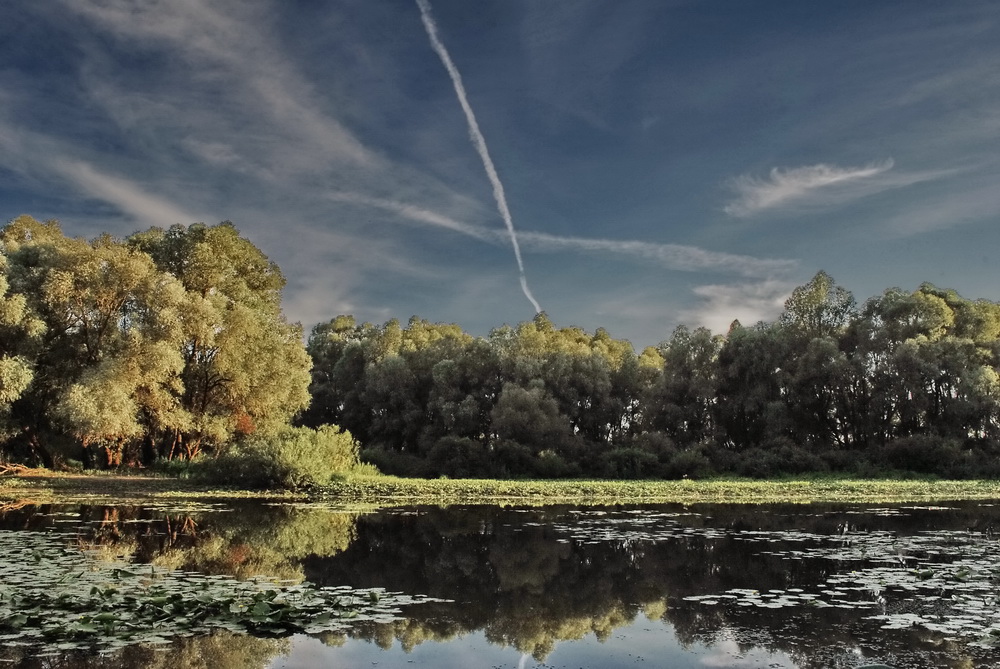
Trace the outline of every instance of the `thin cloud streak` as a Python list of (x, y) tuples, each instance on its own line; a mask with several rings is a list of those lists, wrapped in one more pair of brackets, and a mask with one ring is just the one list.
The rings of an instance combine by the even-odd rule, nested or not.
[(128, 180), (101, 173), (85, 162), (63, 160), (56, 163), (56, 170), (72, 182), (83, 195), (112, 204), (135, 220), (144, 225), (150, 224), (166, 227), (179, 223), (188, 223), (199, 219), (167, 201), (151, 194)]
[[(142, 4), (138, 9), (131, 1), (111, 0), (98, 5), (66, 2), (66, 7), (110, 29), (118, 37), (139, 41), (157, 41), (177, 46), (173, 51), (177, 58), (191, 64), (205, 77), (207, 73), (234, 88), (258, 109), (271, 117), (279, 126), (325, 154), (329, 160), (340, 160), (349, 164), (369, 166), (378, 159), (349, 130), (317, 108), (316, 97), (308, 85), (270, 42), (269, 36), (254, 21), (245, 19), (241, 12), (228, 11), (216, 5), (186, 2)], [(101, 98), (95, 95), (95, 102), (100, 103)]]
[(732, 186), (738, 195), (737, 199), (725, 206), (724, 211), (732, 216), (745, 217), (761, 211), (799, 202), (834, 186), (857, 182), (880, 175), (893, 168), (894, 162), (891, 158), (881, 163), (873, 163), (862, 167), (842, 168), (825, 164), (786, 169), (774, 167), (766, 180), (744, 174), (733, 181)]
[(373, 197), (357, 193), (336, 192), (328, 194), (330, 200), (380, 209), (414, 221), (446, 229), (487, 242), (507, 241), (506, 235), (494, 230), (479, 227), (458, 221), (433, 211), (410, 204), (382, 198)]
[[(518, 237), (532, 252), (584, 252), (627, 256), (651, 261), (668, 269), (683, 271), (726, 271), (749, 277), (764, 278), (794, 270), (798, 265), (797, 260), (757, 258), (750, 256), (711, 251), (692, 246), (656, 243), (636, 240), (615, 240), (561, 236), (522, 230)], [(416, 222), (456, 232), (489, 243), (498, 244), (507, 242), (505, 234), (500, 231), (461, 222), (447, 216), (410, 204), (352, 193), (329, 193), (330, 200), (381, 209)]]
[(421, 17), (432, 46), (444, 65), (451, 79), (459, 102), (465, 115), (469, 128), (470, 137), (474, 146), (479, 154), (492, 187), (497, 206), (508, 232), (518, 266), (522, 291), (538, 313), (543, 310), (529, 289), (517, 236), (507, 203), (502, 183), (488, 151), (485, 139), (481, 132), (467, 97), (461, 77), (438, 34), (436, 25), (431, 15), (431, 8), (428, 0), (416, 0), (421, 13)]
[(685, 271), (719, 270), (732, 272), (751, 277), (765, 277), (794, 269), (798, 264), (796, 260), (782, 259), (763, 259), (750, 256), (711, 251), (691, 246), (672, 244), (663, 244), (631, 240), (615, 240), (556, 236), (544, 233), (524, 232), (521, 236), (523, 241), (530, 242), (532, 250), (541, 251), (575, 250), (599, 253), (611, 253), (647, 259), (670, 269)]

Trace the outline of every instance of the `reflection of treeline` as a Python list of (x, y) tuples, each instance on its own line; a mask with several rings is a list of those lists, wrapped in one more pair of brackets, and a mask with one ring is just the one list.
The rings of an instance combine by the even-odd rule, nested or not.
[(327, 509), (278, 505), (268, 506), (250, 505), (232, 510), (176, 514), (135, 506), (82, 506), (28, 507), (0, 514), (0, 529), (12, 528), (36, 531), (51, 531), (71, 517), (82, 527), (75, 535), (67, 536), (67, 545), (94, 553), (99, 559), (126, 561), (188, 571), (234, 576), (241, 579), (259, 576), (300, 582), (303, 578), (303, 561), (308, 557), (328, 557), (344, 551), (353, 540), (357, 513), (332, 511)]
[[(669, 624), (681, 645), (732, 640), (734, 632), (755, 632), (739, 642), (743, 650), (761, 646), (794, 656), (799, 666), (817, 669), (834, 665), (831, 654), (855, 648), (868, 633), (877, 634), (879, 647), (889, 652), (911, 652), (921, 632), (886, 634), (874, 622), (865, 630), (856, 610), (808, 607), (799, 610), (709, 606), (683, 600), (688, 595), (724, 592), (731, 588), (768, 589), (813, 588), (839, 567), (823, 561), (791, 561), (765, 554), (763, 545), (697, 531), (654, 542), (629, 539), (627, 529), (611, 521), (596, 528), (601, 533), (621, 532), (621, 540), (570, 541), (552, 526), (563, 523), (578, 529), (577, 518), (554, 509), (533, 509), (529, 513), (483, 507), (460, 511), (423, 508), (419, 514), (375, 514), (359, 518), (355, 540), (347, 550), (332, 557), (306, 560), (306, 577), (317, 585), (348, 583), (361, 588), (379, 584), (390, 590), (422, 593), (455, 600), (455, 604), (427, 604), (411, 610), (409, 618), (387, 625), (354, 628), (348, 636), (372, 640), (387, 649), (397, 642), (407, 651), (424, 642), (456, 639), (481, 630), (490, 643), (514, 648), (543, 662), (560, 642), (592, 636), (602, 640), (643, 616)], [(707, 506), (697, 510), (712, 517), (711, 527), (788, 528), (788, 517), (733, 507)], [(802, 532), (824, 533), (848, 521), (872, 528), (891, 527), (907, 519), (818, 514), (797, 517), (796, 524)], [(963, 651), (937, 641), (938, 648), (923, 647), (919, 652), (936, 654), (931, 666), (960, 667)], [(981, 509), (964, 509), (945, 514), (941, 527), (963, 528), (980, 520)], [(704, 517), (685, 517), (684, 526), (699, 526)], [(753, 519), (766, 519), (762, 526), (754, 526)], [(338, 644), (337, 634), (326, 641)]]
[(289, 652), (292, 644), (286, 639), (269, 639), (250, 637), (226, 631), (221, 631), (207, 636), (174, 638), (167, 646), (132, 645), (113, 653), (99, 654), (81, 651), (67, 651), (54, 658), (50, 655), (34, 657), (34, 649), (14, 646), (0, 650), (0, 661), (9, 662), (20, 669), (124, 669), (138, 667), (149, 669), (244, 669), (269, 666), (275, 657)]
[(514, 327), (499, 327), (486, 338), (472, 337), (454, 325), (436, 325), (414, 318), (404, 327), (394, 320), (378, 327), (343, 316), (314, 328), (307, 346), (313, 357), (313, 403), (302, 419), (309, 425), (335, 423), (351, 431), (366, 447), (363, 455), (387, 472), (408, 475), (674, 477), (727, 473), (760, 476), (834, 470), (866, 474), (898, 469), (960, 477), (1000, 474), (1000, 381), (1000, 304), (971, 300), (927, 284), (910, 294), (893, 288), (857, 307), (852, 296), (823, 272), (793, 292), (778, 320), (746, 327), (735, 321), (726, 336), (679, 326), (670, 339), (637, 355), (628, 342), (574, 328), (557, 328), (543, 315)]

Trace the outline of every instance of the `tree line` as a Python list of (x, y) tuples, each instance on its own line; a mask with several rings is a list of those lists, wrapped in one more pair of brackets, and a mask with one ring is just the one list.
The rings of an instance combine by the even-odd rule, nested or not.
[[(555, 326), (546, 315), (476, 337), (453, 325), (413, 318), (404, 326), (395, 319), (376, 326), (343, 314), (313, 328), (305, 344), (300, 326), (285, 322), (280, 303), (284, 279), (278, 267), (229, 223), (154, 228), (120, 239), (104, 235), (90, 241), (66, 237), (57, 224), (21, 216), (0, 231), (0, 457), (52, 466), (75, 460), (86, 466), (149, 465), (157, 461), (224, 460), (229, 471), (258, 472), (260, 463), (337, 461), (340, 468), (360, 457), (387, 473), (422, 476), (545, 477), (699, 477), (717, 473), (756, 476), (832, 471), (868, 475), (903, 470), (951, 476), (1000, 476), (1000, 305), (924, 284), (913, 292), (889, 289), (861, 305), (823, 271), (793, 292), (778, 320), (745, 326), (735, 321), (724, 336), (680, 325), (666, 341), (640, 351), (605, 331)], [(284, 469), (274, 479), (309, 481)]]
[(473, 337), (454, 325), (433, 324), (413, 317), (405, 327), (394, 319), (378, 327), (343, 315), (314, 328), (306, 345), (314, 361), (311, 406), (300, 418), (307, 425), (337, 423), (362, 440), (364, 457), (389, 473), (426, 476), (549, 477), (698, 477), (713, 474), (764, 476), (832, 471), (866, 474), (908, 471), (954, 476), (1000, 475), (1000, 384), (997, 372), (1000, 341), (1000, 303), (965, 298), (926, 283), (912, 293), (893, 288), (859, 306), (851, 294), (822, 271), (791, 294), (778, 320), (746, 327), (735, 321), (725, 335), (679, 326), (667, 341), (638, 353), (600, 328), (592, 335), (578, 328), (557, 328), (544, 314), (514, 327), (502, 326), (483, 338)]

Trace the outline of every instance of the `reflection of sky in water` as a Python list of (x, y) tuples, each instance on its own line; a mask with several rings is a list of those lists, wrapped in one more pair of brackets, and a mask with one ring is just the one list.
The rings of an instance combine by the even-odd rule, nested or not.
[(639, 616), (634, 623), (619, 628), (602, 643), (592, 633), (580, 640), (559, 642), (542, 663), (511, 648), (503, 648), (489, 643), (481, 631), (444, 643), (426, 640), (407, 654), (396, 642), (390, 650), (384, 650), (370, 642), (350, 639), (338, 647), (329, 647), (310, 637), (295, 637), (288, 655), (274, 659), (270, 669), (314, 669), (318, 667), (341, 669), (368, 667), (379, 669), (430, 667), (437, 669), (621, 669), (639, 667), (661, 667), (675, 669), (734, 668), (793, 669), (798, 666), (786, 653), (772, 653), (758, 647), (742, 654), (735, 640), (723, 639), (712, 647), (694, 643), (685, 649), (677, 642), (671, 625)]

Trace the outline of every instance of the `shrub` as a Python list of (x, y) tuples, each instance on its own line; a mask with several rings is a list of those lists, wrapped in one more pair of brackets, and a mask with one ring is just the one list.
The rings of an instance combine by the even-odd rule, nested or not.
[(526, 478), (537, 475), (537, 459), (529, 447), (510, 440), (502, 440), (495, 446), (495, 455), (500, 477), (519, 478)]
[(350, 433), (335, 426), (325, 425), (316, 429), (301, 427), (287, 427), (271, 438), (251, 436), (215, 459), (206, 461), (198, 467), (200, 476), (214, 483), (221, 483), (256, 489), (281, 488), (296, 489), (320, 486), (330, 483), (334, 476), (345, 474), (358, 465), (358, 446)]
[(428, 453), (428, 460), (434, 472), (439, 475), (444, 475), (454, 478), (483, 477), (488, 475), (488, 468), (486, 447), (481, 443), (465, 437), (447, 436), (438, 440)]
[(570, 478), (582, 476), (582, 469), (578, 463), (568, 461), (561, 455), (550, 449), (545, 449), (538, 454), (536, 464), (536, 471), (538, 475), (543, 478)]
[(960, 471), (965, 460), (961, 444), (956, 440), (933, 435), (913, 435), (913, 436), (897, 439), (887, 445), (884, 451), (884, 457), (887, 465), (893, 469), (928, 474), (936, 474), (942, 476), (961, 475)]
[(621, 448), (610, 450), (602, 456), (602, 475), (609, 478), (622, 479), (638, 479), (655, 477), (659, 472), (660, 462), (655, 454), (640, 448)]
[(689, 449), (677, 453), (667, 464), (664, 471), (665, 477), (674, 479), (687, 478), (697, 479), (709, 476), (713, 473), (712, 465), (709, 459), (698, 449)]
[(376, 446), (364, 449), (360, 455), (363, 466), (371, 466), (384, 473), (392, 476), (427, 478), (433, 475), (431, 465), (427, 459), (408, 452), (401, 452), (393, 449)]
[(829, 464), (819, 456), (784, 438), (776, 438), (766, 443), (764, 448), (751, 448), (743, 453), (741, 461), (735, 470), (739, 475), (755, 478), (767, 478), (782, 475), (793, 475), (811, 473), (824, 473), (829, 471)]

